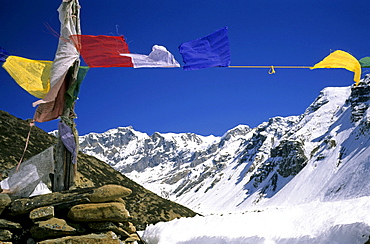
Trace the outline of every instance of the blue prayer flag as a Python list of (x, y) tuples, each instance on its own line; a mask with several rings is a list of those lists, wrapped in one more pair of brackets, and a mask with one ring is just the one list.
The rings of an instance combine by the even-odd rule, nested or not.
[(72, 163), (75, 164), (77, 163), (77, 156), (78, 152), (77, 149), (77, 145), (74, 133), (73, 134), (72, 128), (67, 125), (62, 121), (59, 121), (58, 126), (58, 132), (61, 139), (61, 140), (66, 148), (72, 155)]
[(212, 67), (228, 67), (230, 63), (230, 55), (227, 26), (209, 35), (198, 39), (183, 43), (179, 46), (179, 50), (183, 58), (183, 62), (186, 64), (183, 67), (184, 70), (193, 70)]
[(0, 62), (5, 62), (7, 57), (9, 56), (8, 52), (4, 49), (0, 47)]

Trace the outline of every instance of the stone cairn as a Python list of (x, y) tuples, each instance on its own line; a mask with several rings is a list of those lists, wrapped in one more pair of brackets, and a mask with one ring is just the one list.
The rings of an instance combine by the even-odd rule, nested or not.
[(145, 244), (138, 234), (128, 211), (126, 210), (123, 198), (131, 194), (131, 190), (119, 185), (107, 185), (97, 188), (83, 188), (70, 191), (58, 192), (27, 198), (12, 199), (12, 196), (7, 194), (0, 194), (0, 244), (9, 244), (22, 243), (33, 244), (37, 243), (42, 244), (73, 244), (82, 243), (105, 244), (127, 244), (132, 243)]

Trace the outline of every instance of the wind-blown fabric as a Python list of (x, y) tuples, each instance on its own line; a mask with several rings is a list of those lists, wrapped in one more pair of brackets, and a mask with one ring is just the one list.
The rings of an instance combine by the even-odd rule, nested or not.
[(350, 54), (346, 52), (340, 50), (336, 50), (329, 55), (321, 61), (313, 66), (311, 69), (322, 68), (343, 68), (348, 70), (354, 72), (354, 80), (357, 86), (359, 82), (361, 75), (361, 66), (358, 60)]
[(66, 78), (66, 76), (64, 76), (63, 81), (61, 84), (61, 86), (58, 91), (56, 98), (52, 101), (45, 103), (43, 103), (39, 104), (35, 112), (34, 116), (34, 120), (37, 122), (45, 122), (50, 121), (56, 119), (63, 114), (64, 107), (65, 103), (65, 93), (67, 89), (67, 85), (68, 81), (64, 82), (64, 78)]
[(53, 63), (50, 80), (50, 89), (43, 99), (33, 103), (33, 107), (39, 105), (37, 108), (33, 119), (38, 122), (44, 122), (56, 119), (63, 113), (65, 101), (64, 96), (67, 89), (68, 82), (70, 81), (70, 77), (66, 77), (68, 71), (76, 62), (79, 67), (79, 53), (70, 39), (70, 35), (80, 34), (80, 27), (79, 10), (80, 6), (78, 0), (70, 0), (68, 1), (63, 1), (58, 9), (61, 25), (60, 36), (58, 46)]
[(230, 53), (227, 26), (207, 36), (198, 39), (183, 43), (179, 46), (179, 50), (183, 58), (183, 62), (186, 64), (183, 67), (184, 70), (194, 70), (212, 67), (228, 67), (231, 61), (230, 58)]
[(59, 18), (61, 25), (60, 36), (58, 46), (53, 63), (50, 80), (50, 90), (48, 93), (43, 99), (33, 103), (33, 106), (40, 104), (54, 101), (64, 80), (64, 78), (69, 69), (74, 63), (79, 61), (79, 53), (70, 39), (70, 35), (75, 35), (80, 33), (80, 28), (79, 13), (77, 16), (74, 14), (75, 10), (74, 8), (80, 8), (78, 0), (71, 0), (69, 1), (63, 1), (58, 10), (59, 14)]
[(86, 64), (90, 67), (133, 67), (130, 57), (121, 56), (120, 54), (124, 53), (126, 54), (130, 53), (127, 43), (125, 41), (123, 36), (109, 36), (101, 35), (97, 36), (89, 35), (74, 35), (70, 37), (74, 43), (76, 47), (79, 51)]
[[(35, 193), (35, 188), (42, 182), (50, 185), (50, 174), (54, 173), (54, 146), (51, 147), (21, 163), (19, 168), (14, 168), (10, 170), (9, 175), (7, 179), (8, 188), (13, 196), (22, 197), (29, 197), (30, 195)], [(52, 192), (46, 188), (43, 194)]]
[(68, 89), (65, 94), (65, 98), (66, 102), (65, 103), (68, 108), (72, 108), (74, 103), (76, 99), (77, 100), (81, 85), (89, 69), (89, 67), (87, 66), (80, 66), (79, 69), (77, 76), (77, 78), (74, 83), (70, 84), (69, 88)]
[(370, 68), (370, 57), (365, 57), (361, 59), (360, 58), (359, 62), (362, 68)]
[(44, 98), (50, 89), (50, 74), (53, 62), (51, 61), (37, 61), (15, 56), (9, 56), (3, 64), (2, 66), (17, 83), (25, 90), (32, 95), (38, 98)]
[(72, 128), (65, 124), (64, 122), (60, 121), (59, 120), (58, 127), (58, 132), (61, 139), (63, 143), (66, 148), (72, 155), (72, 163), (75, 164), (77, 163), (77, 145), (74, 134), (73, 133)]
[(180, 67), (180, 64), (176, 61), (174, 57), (164, 46), (155, 45), (152, 47), (152, 51), (149, 55), (137, 54), (126, 54), (124, 53), (120, 54), (121, 56), (130, 57), (134, 68), (151, 67)]
[(9, 53), (4, 49), (0, 47), (0, 62), (5, 62), (7, 58), (9, 55)]

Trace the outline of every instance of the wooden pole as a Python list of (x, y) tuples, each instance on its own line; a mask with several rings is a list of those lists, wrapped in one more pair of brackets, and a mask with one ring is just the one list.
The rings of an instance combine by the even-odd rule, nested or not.
[[(56, 148), (56, 153), (54, 174), (53, 187), (53, 191), (56, 192), (73, 189), (75, 185), (75, 176), (77, 172), (77, 160), (75, 164), (72, 161), (73, 156), (71, 152), (69, 152), (62, 141), (61, 137), (59, 135), (58, 142)], [(78, 145), (78, 135), (75, 124), (74, 120), (75, 116), (74, 109), (74, 105), (72, 107), (68, 107), (66, 103), (63, 109), (63, 113), (61, 119), (66, 125), (70, 127), (73, 132), (74, 138), (77, 145)], [(64, 82), (66, 82), (67, 90), (77, 79), (78, 72), (80, 64), (80, 60), (76, 60), (72, 67), (68, 71)], [(73, 21), (75, 21), (76, 31), (77, 35), (81, 33), (79, 27), (79, 21), (78, 17), (79, 5), (75, 2), (72, 7), (73, 11)], [(78, 151), (78, 148), (76, 148), (76, 155)]]
[[(56, 151), (56, 158), (55, 163), (53, 191), (56, 192), (67, 190), (69, 190), (75, 186), (75, 177), (77, 170), (77, 162), (74, 164), (72, 160), (73, 155), (66, 147), (62, 141), (61, 137), (59, 135)], [(74, 138), (78, 145), (78, 136), (76, 126), (74, 121), (75, 115), (73, 109), (65, 105), (64, 107), (63, 114), (61, 117), (61, 121), (71, 128), (73, 132)], [(76, 61), (72, 67), (67, 75), (65, 82), (67, 82), (67, 86), (68, 86), (77, 80), (77, 74), (79, 66), (79, 61)], [(78, 150), (76, 147), (76, 151)]]

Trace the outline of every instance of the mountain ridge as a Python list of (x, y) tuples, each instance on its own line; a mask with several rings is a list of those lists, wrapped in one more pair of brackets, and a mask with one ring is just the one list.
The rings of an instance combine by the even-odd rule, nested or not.
[[(80, 137), (81, 150), (88, 154), (103, 158), (113, 167), (158, 194), (201, 212), (239, 211), (248, 206), (259, 204), (275, 199), (284, 188), (296, 189), (289, 183), (294, 180), (296, 185), (305, 185), (296, 176), (301, 177), (305, 174), (314, 176), (317, 172), (309, 172), (310, 167), (314, 168), (318, 165), (328, 165), (321, 170), (332, 177), (334, 173), (330, 173), (349, 163), (345, 157), (349, 155), (348, 148), (352, 148), (358, 152), (366, 151), (368, 147), (362, 147), (358, 142), (363, 139), (362, 145), (368, 146), (364, 138), (368, 135), (370, 122), (368, 114), (370, 87), (369, 89), (370, 76), (366, 76), (358, 86), (346, 87), (325, 87), (302, 115), (285, 117), (274, 117), (254, 128), (244, 125), (240, 125), (228, 131), (222, 137), (205, 137), (190, 133), (155, 133), (149, 137), (146, 133), (142, 138), (131, 136), (136, 133), (132, 127), (121, 130), (122, 134), (107, 133), (95, 134), (93, 139), (87, 135)], [(117, 141), (117, 138), (125, 138), (126, 147), (111, 147), (102, 142), (109, 140)], [(311, 194), (317, 197), (309, 200), (322, 199), (321, 194)], [(103, 153), (93, 152), (93, 145)], [(316, 187), (324, 191), (322, 187), (310, 182)], [(302, 194), (301, 202), (307, 197)], [(327, 187), (335, 187), (326, 182)], [(333, 198), (334, 193), (327, 193)], [(281, 199), (274, 202), (283, 202)]]

